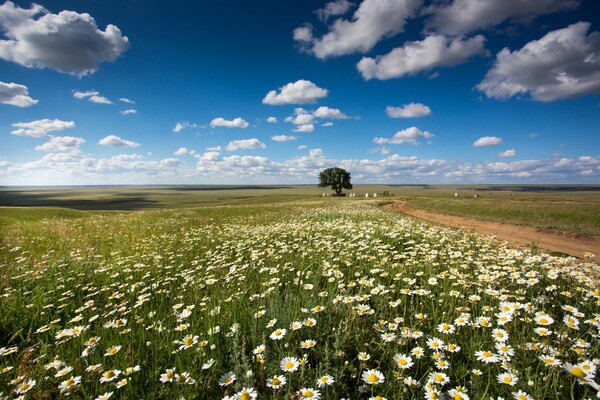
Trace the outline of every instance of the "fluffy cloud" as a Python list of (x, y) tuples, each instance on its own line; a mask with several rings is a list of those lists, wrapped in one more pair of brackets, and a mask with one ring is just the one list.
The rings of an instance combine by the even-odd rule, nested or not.
[(124, 110), (120, 111), (121, 116), (122, 115), (126, 115), (135, 114), (137, 113), (137, 110), (133, 109), (126, 109), (128, 110)]
[(498, 153), (498, 157), (501, 158), (508, 158), (515, 157), (516, 155), (516, 151), (513, 149), (508, 149), (508, 150)]
[(35, 147), (35, 150), (47, 152), (52, 153), (76, 153), (80, 152), (79, 148), (82, 144), (86, 142), (84, 138), (78, 137), (63, 136), (65, 137), (54, 137), (50, 138), (47, 142), (41, 145)]
[(380, 145), (387, 144), (403, 144), (418, 145), (421, 138), (428, 139), (434, 137), (434, 135), (427, 131), (422, 131), (415, 127), (411, 127), (397, 132), (391, 138), (387, 138), (377, 137), (373, 139), (373, 142)]
[(49, 132), (58, 131), (75, 127), (75, 121), (64, 121), (57, 119), (43, 119), (29, 122), (21, 122), (13, 123), (12, 126), (19, 129), (11, 131), (11, 134), (19, 136), (25, 136), (37, 138), (47, 137)]
[[(364, 0), (354, 14), (350, 20), (338, 19), (332, 23), (328, 32), (320, 38), (304, 35), (300, 39), (309, 52), (322, 59), (333, 56), (339, 56), (358, 52), (363, 53), (369, 51), (382, 39), (394, 36), (403, 31), (406, 20), (413, 17), (421, 4), (422, 0)], [(330, 10), (334, 9), (343, 10), (342, 2), (338, 1), (336, 7), (330, 6)]]
[(328, 90), (319, 87), (310, 81), (301, 79), (293, 83), (289, 83), (284, 86), (279, 88), (279, 93), (275, 90), (270, 90), (262, 101), (263, 104), (275, 105), (315, 103), (319, 99), (328, 96)]
[(298, 137), (290, 135), (276, 135), (271, 137), (271, 140), (278, 142), (284, 142), (293, 141), (298, 139)]
[(299, 125), (293, 130), (294, 132), (305, 133), (309, 133), (314, 131), (314, 124), (302, 124), (304, 125)]
[(473, 144), (474, 148), (475, 147), (494, 146), (503, 143), (503, 139), (498, 137), (492, 136), (485, 136), (476, 140)]
[[(313, 111), (308, 111), (303, 108), (295, 108), (293, 116), (286, 117), (284, 121), (296, 125), (294, 132), (302, 132), (306, 133), (314, 131), (315, 118), (326, 119), (346, 119), (350, 118), (338, 109), (325, 106), (322, 106)], [(322, 126), (333, 126), (331, 122), (322, 124)]]
[(259, 149), (266, 148), (266, 145), (259, 140), (255, 138), (247, 139), (236, 140), (230, 141), (226, 147), (226, 151), (246, 150), (251, 149)]
[(315, 117), (325, 119), (348, 119), (349, 117), (343, 113), (338, 109), (334, 108), (330, 108), (326, 106), (321, 106), (314, 111), (313, 114)]
[(120, 98), (119, 101), (127, 104), (135, 104), (135, 102), (127, 98)]
[(72, 11), (62, 11), (57, 14), (52, 14), (41, 6), (33, 3), (30, 9), (24, 9), (7, 0), (0, 8), (0, 25), (8, 40), (0, 40), (0, 58), (5, 60), (14, 62), (27, 67), (51, 68), (61, 72), (75, 74), (81, 76), (90, 74), (97, 70), (101, 62), (115, 60), (130, 47), (128, 38), (122, 34), (118, 27), (109, 24), (103, 32), (98, 28), (94, 19), (87, 13), (80, 14)]
[(273, 124), (278, 122), (277, 118), (270, 116), (272, 117), (268, 117), (266, 121), (269, 123), (273, 123)]
[(239, 128), (247, 128), (249, 125), (249, 123), (243, 119), (239, 117), (232, 120), (226, 120), (223, 118), (220, 117), (213, 119), (210, 124), (211, 127), (216, 127)]
[(141, 144), (132, 141), (126, 140), (123, 139), (115, 135), (109, 135), (99, 141), (98, 144), (101, 145), (115, 147), (139, 147)]
[(537, 0), (533, 1), (513, 0), (455, 0), (451, 2), (437, 3), (426, 10), (426, 14), (432, 14), (426, 25), (438, 32), (451, 35), (465, 34), (480, 29), (495, 26), (509, 19), (520, 21), (529, 21), (537, 16), (579, 6), (579, 0)]
[[(249, 183), (313, 183), (317, 181), (319, 172), (328, 166), (337, 165), (351, 172), (354, 179), (365, 182), (402, 183), (467, 183), (471, 182), (510, 183), (520, 182), (525, 183), (540, 182), (573, 183), (573, 181), (595, 183), (600, 175), (600, 156), (583, 155), (574, 159), (564, 157), (541, 160), (527, 160), (507, 162), (485, 162), (475, 164), (456, 160), (424, 159), (414, 156), (389, 155), (384, 158), (366, 159), (340, 159), (328, 158), (321, 149), (311, 149), (307, 154), (278, 162), (265, 157), (232, 155), (223, 158), (218, 151), (194, 155), (197, 161), (193, 168), (184, 167), (176, 158), (149, 160), (137, 154), (119, 155), (109, 158), (97, 159), (79, 151), (75, 151), (45, 154), (40, 160), (24, 163), (0, 162), (0, 184), (47, 184), (51, 182), (57, 184), (87, 184), (101, 181), (109, 183), (192, 183), (201, 180), (208, 183), (238, 183), (242, 180)], [(74, 141), (70, 147), (77, 150), (78, 141)], [(303, 144), (300, 149), (307, 149)]]
[(195, 154), (195, 151), (191, 150), (191, 151), (189, 150), (185, 147), (180, 147), (179, 149), (174, 152), (174, 154), (180, 156), (187, 155), (191, 155)]
[(313, 38), (312, 27), (313, 26), (309, 24), (305, 24), (305, 25), (298, 27), (293, 30), (293, 38), (294, 40), (302, 43), (311, 42)]
[(24, 108), (32, 106), (38, 103), (38, 100), (33, 99), (29, 96), (29, 92), (27, 86), (22, 85), (15, 83), (6, 83), (0, 81), (0, 104), (6, 104)]
[(295, 108), (294, 112), (295, 116), (290, 116), (285, 118), (285, 122), (291, 123), (295, 125), (308, 125), (314, 123), (314, 118), (313, 114), (302, 108)]
[(431, 35), (420, 41), (406, 42), (403, 47), (395, 48), (388, 54), (374, 58), (363, 57), (356, 66), (365, 80), (376, 78), (382, 80), (417, 74), (417, 73), (439, 67), (451, 67), (466, 62), (470, 57), (487, 52), (484, 47), (485, 39), (481, 34), (468, 39), (456, 38), (450, 38), (439, 35)]
[(74, 91), (72, 96), (78, 99), (86, 99), (87, 97), (87, 100), (93, 103), (102, 104), (113, 104), (109, 99), (105, 97), (100, 95), (98, 91), (92, 90), (88, 91), (84, 91), (86, 92), (78, 91)]
[(347, 0), (336, 0), (326, 3), (324, 7), (315, 11), (315, 13), (319, 19), (325, 21), (329, 18), (334, 16), (338, 16), (342, 15), (346, 13), (355, 5)]
[(413, 118), (427, 116), (432, 114), (431, 109), (427, 106), (423, 104), (419, 103), (410, 103), (401, 107), (394, 107), (390, 106), (386, 107), (386, 112), (389, 117), (394, 118)]
[(489, 97), (500, 99), (505, 99), (515, 95), (529, 93), (533, 99), (545, 102), (593, 93), (600, 93), (600, 33), (596, 32), (586, 35), (591, 25), (587, 22), (578, 22), (565, 28), (549, 32), (540, 39), (529, 42), (522, 49), (512, 52), (506, 47), (498, 53), (494, 65), (477, 88)]

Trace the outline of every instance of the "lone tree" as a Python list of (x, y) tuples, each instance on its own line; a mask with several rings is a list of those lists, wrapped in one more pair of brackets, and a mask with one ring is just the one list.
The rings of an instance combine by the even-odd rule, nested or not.
[(329, 168), (322, 171), (319, 176), (319, 187), (326, 187), (331, 186), (332, 190), (334, 190), (336, 195), (340, 195), (343, 189), (352, 189), (350, 173), (343, 169), (336, 167), (334, 168)]

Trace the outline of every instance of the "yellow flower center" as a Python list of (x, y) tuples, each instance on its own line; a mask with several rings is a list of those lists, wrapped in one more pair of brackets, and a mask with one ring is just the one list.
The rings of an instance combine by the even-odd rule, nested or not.
[(290, 369), (294, 367), (295, 364), (293, 363), (295, 362), (289, 361), (285, 364), (286, 369)]
[(439, 375), (436, 375), (434, 379), (437, 383), (438, 381), (438, 383), (443, 381), (444, 380), (443, 376)]
[(484, 351), (486, 352), (483, 352), (483, 356), (486, 357), (491, 357), (494, 355), (490, 352), (488, 351)]
[(374, 373), (373, 373), (368, 376), (368, 381), (374, 383), (374, 382), (378, 382), (379, 379), (378, 378), (376, 374)]
[(454, 400), (462, 400), (462, 395), (458, 393), (455, 393), (453, 397)]
[(575, 376), (579, 378), (584, 378), (586, 375), (582, 368), (578, 367), (574, 367), (571, 369), (571, 373)]
[(510, 383), (514, 380), (509, 376), (507, 376), (503, 378), (503, 381), (506, 383)]
[(240, 400), (250, 400), (251, 398), (250, 394), (246, 391), (240, 396)]
[(193, 339), (189, 337), (186, 337), (184, 341), (184, 344), (187, 346), (189, 346), (193, 344)]
[(548, 320), (544, 318), (540, 319), (539, 323), (542, 324), (547, 324), (548, 322)]
[(274, 385), (278, 385), (282, 382), (277, 378), (273, 378), (272, 383)]
[(104, 378), (111, 378), (115, 376), (115, 374), (113, 370), (108, 370), (110, 371), (106, 371), (104, 376), (106, 377)]
[(309, 398), (314, 397), (314, 392), (310, 391), (311, 390), (307, 390), (305, 391), (304, 391), (303, 395), (305, 398)]
[(407, 365), (407, 361), (404, 359), (400, 359), (399, 361), (398, 359), (398, 364), (401, 365)]

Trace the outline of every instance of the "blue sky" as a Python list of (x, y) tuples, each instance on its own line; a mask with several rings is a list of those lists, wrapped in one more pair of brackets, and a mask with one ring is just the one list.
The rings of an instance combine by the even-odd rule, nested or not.
[(600, 183), (600, 3), (594, 0), (421, 0), (251, 1), (174, 1), (95, 0), (83, 2), (61, 1), (5, 1), (0, 7), (0, 185), (109, 184), (167, 184), (314, 183), (320, 170), (337, 165), (347, 169), (357, 183)]

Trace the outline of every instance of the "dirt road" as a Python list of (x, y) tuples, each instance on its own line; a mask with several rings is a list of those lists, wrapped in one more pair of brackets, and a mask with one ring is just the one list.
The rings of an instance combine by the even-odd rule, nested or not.
[(558, 252), (582, 258), (587, 251), (593, 253), (597, 256), (592, 260), (600, 262), (600, 237), (576, 237), (572, 235), (540, 231), (535, 228), (531, 227), (485, 221), (469, 218), (436, 213), (412, 208), (402, 201), (398, 201), (384, 206), (385, 209), (439, 224), (473, 231), (482, 234), (496, 236), (499, 240), (506, 241), (515, 247), (529, 247), (533, 244), (537, 245), (540, 249), (552, 252)]

